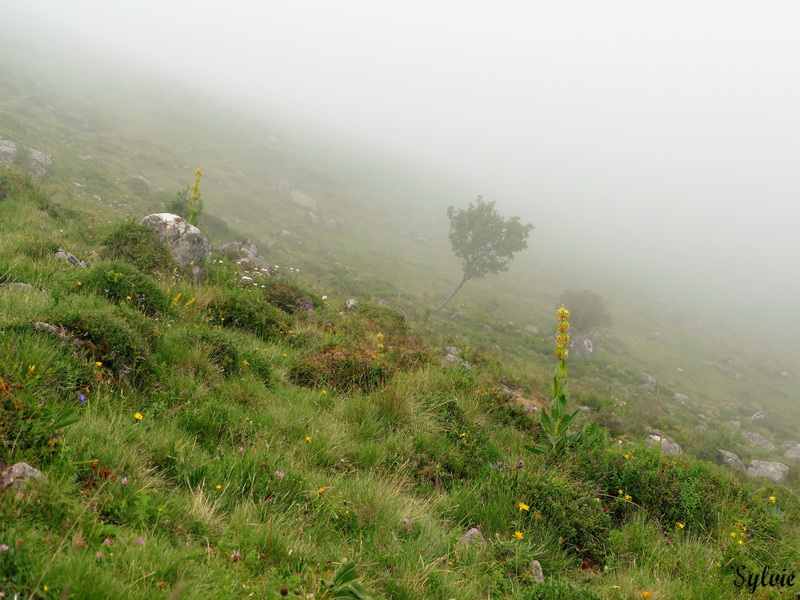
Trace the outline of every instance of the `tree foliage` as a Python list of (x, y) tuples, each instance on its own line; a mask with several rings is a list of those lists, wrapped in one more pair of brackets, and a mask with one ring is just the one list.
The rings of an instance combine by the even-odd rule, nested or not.
[(494, 202), (487, 202), (479, 195), (475, 203), (471, 202), (466, 209), (455, 209), (452, 205), (448, 209), (447, 214), (450, 220), (450, 230), (449, 237), (454, 253), (461, 261), (464, 275), (461, 282), (454, 291), (439, 308), (445, 307), (466, 281), (484, 278), (487, 274), (506, 271), (515, 253), (527, 248), (527, 237), (533, 228), (532, 224), (522, 224), (517, 216), (506, 219), (497, 212)]

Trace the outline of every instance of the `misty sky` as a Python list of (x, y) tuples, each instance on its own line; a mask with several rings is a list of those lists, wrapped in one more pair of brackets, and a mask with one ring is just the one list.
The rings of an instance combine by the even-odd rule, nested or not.
[(795, 323), (800, 296), (800, 169), (796, 166), (800, 153), (800, 4), (796, 0), (762, 3), (720, 0), (515, 2), (508, 0), (482, 2), (281, 0), (216, 2), (173, 0), (41, 0), (25, 4), (0, 0), (0, 8), (40, 20), (42, 29), (54, 23), (106, 54), (116, 52), (176, 77), (199, 80), (229, 94), (232, 100), (285, 107), (358, 136), (397, 148), (460, 179), (477, 193), (536, 224), (532, 246), (553, 244), (567, 235), (573, 252), (631, 273), (668, 281), (712, 300), (725, 297), (751, 313), (769, 305)]

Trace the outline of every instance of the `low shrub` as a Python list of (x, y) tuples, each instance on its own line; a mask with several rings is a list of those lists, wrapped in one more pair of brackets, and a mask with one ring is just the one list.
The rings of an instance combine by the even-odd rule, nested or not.
[(277, 279), (270, 279), (265, 282), (265, 286), (263, 290), (264, 298), (272, 305), (290, 314), (298, 312), (313, 310), (322, 305), (321, 300), (309, 294), (297, 285), (285, 280)]
[(152, 316), (165, 312), (167, 305), (167, 298), (165, 293), (153, 278), (143, 273), (133, 265), (122, 261), (97, 263), (84, 273), (86, 275), (76, 274), (76, 284), (80, 289), (92, 292), (120, 304), (125, 304)]
[(212, 323), (226, 327), (233, 327), (254, 333), (265, 339), (276, 339), (287, 326), (287, 319), (281, 311), (267, 302), (262, 294), (258, 291), (235, 289), (220, 289), (213, 300), (208, 303), (207, 307)]
[(391, 378), (391, 370), (385, 363), (377, 358), (374, 353), (364, 349), (332, 345), (327, 346), (316, 352), (302, 355), (292, 367), (290, 375), (293, 381), (299, 385), (312, 388), (325, 388), (342, 392), (360, 391), (371, 392), (383, 386)]
[(148, 273), (168, 270), (175, 266), (167, 247), (159, 241), (158, 236), (154, 229), (140, 225), (132, 221), (123, 221), (117, 225), (100, 241), (105, 247), (105, 254), (113, 259), (120, 259), (130, 263), (142, 271)]

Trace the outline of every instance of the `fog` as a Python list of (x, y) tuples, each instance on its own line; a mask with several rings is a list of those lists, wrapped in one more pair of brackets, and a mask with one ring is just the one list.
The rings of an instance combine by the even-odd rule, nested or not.
[(800, 50), (800, 5), (789, 0), (766, 3), (674, 0), (670, 3), (569, 1), (565, 2), (421, 2), (232, 0), (227, 2), (130, 0), (43, 0), (25, 5), (0, 0), (9, 23), (75, 38), (104, 56), (115, 55), (256, 107), (281, 107), (338, 129), (343, 135), (406, 155), (446, 174), (463, 190), (473, 190), (464, 204), (479, 194), (536, 225), (531, 247), (588, 271), (601, 267), (616, 276), (746, 319), (751, 328), (782, 332), (781, 344), (800, 337), (800, 235), (800, 181), (795, 164), (800, 153), (800, 83), (795, 73)]

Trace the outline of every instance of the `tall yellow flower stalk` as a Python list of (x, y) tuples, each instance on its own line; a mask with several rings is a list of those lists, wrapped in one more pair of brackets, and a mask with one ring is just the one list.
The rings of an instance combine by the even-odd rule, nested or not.
[(192, 226), (197, 226), (200, 212), (202, 208), (201, 199), (200, 183), (202, 175), (202, 171), (199, 166), (196, 170), (193, 184), (190, 188), (189, 207), (189, 215), (187, 220)]

